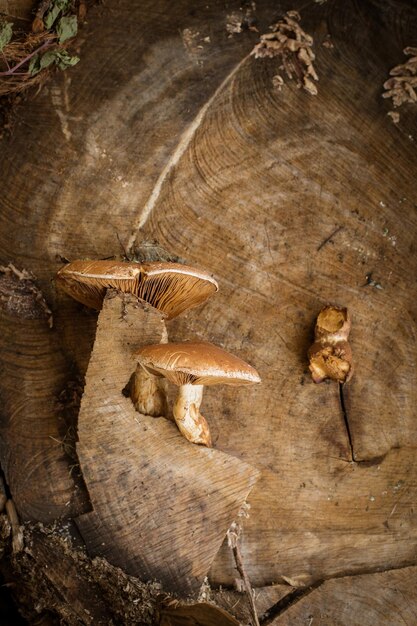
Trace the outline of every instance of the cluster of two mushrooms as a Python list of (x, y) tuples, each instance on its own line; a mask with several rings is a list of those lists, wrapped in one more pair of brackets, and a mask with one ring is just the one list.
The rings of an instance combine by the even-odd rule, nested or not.
[[(255, 369), (242, 360), (207, 342), (185, 343), (163, 343), (144, 346), (135, 355), (140, 369), (134, 380), (132, 398), (138, 411), (158, 417), (165, 409), (165, 398), (158, 385), (157, 378), (164, 377), (179, 387), (178, 395), (173, 407), (173, 416), (178, 427), (184, 437), (193, 443), (211, 446), (210, 428), (199, 410), (202, 399), (204, 385), (224, 384), (239, 385), (261, 382)], [(75, 261), (63, 267), (57, 274), (57, 284), (67, 293), (88, 307), (100, 310), (107, 290), (112, 288), (133, 295), (157, 309), (168, 319), (172, 319), (184, 311), (199, 305), (218, 290), (217, 282), (207, 273), (178, 263), (166, 263), (152, 262), (139, 264), (135, 262), (93, 261)]]

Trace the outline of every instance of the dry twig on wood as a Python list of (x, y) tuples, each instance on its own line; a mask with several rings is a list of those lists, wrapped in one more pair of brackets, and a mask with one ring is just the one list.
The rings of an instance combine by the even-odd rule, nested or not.
[[(239, 541), (242, 533), (242, 527), (239, 521), (237, 521), (232, 523), (227, 533), (228, 544), (232, 551), (236, 566), (236, 568), (242, 581), (244, 589), (248, 599), (253, 623), (253, 626), (260, 626), (260, 625), (255, 602), (254, 591), (244, 565)], [(248, 517), (248, 511), (249, 505), (244, 504), (237, 518)]]

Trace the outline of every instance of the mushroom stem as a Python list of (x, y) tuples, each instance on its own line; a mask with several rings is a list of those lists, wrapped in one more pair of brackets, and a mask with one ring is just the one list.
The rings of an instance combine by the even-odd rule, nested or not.
[(132, 401), (137, 411), (143, 414), (155, 417), (167, 415), (167, 407), (166, 398), (164, 393), (160, 386), (160, 380), (155, 376), (147, 372), (139, 364), (132, 381), (131, 394)]
[(203, 393), (203, 385), (198, 385), (186, 384), (180, 386), (176, 400), (173, 409), (174, 418), (181, 433), (190, 442), (211, 447), (212, 443), (209, 428), (205, 418), (200, 413), (199, 408), (201, 404)]

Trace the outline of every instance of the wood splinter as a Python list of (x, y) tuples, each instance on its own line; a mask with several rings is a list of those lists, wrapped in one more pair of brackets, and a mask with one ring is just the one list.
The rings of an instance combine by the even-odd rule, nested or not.
[(12, 532), (12, 550), (14, 554), (16, 554), (22, 551), (24, 546), (23, 532), (21, 527), (15, 505), (12, 499), (8, 499), (5, 504), (5, 508), (10, 524)]
[(241, 579), (242, 585), (248, 600), (253, 626), (260, 626), (259, 620), (256, 607), (254, 591), (250, 580), (245, 568), (240, 547), (240, 543), (242, 531), (242, 526), (240, 519), (244, 517), (249, 517), (248, 511), (251, 506), (245, 502), (242, 506), (240, 512), (238, 513), (237, 520), (233, 522), (227, 532), (227, 540), (235, 561), (236, 569)]
[(317, 318), (315, 329), (315, 340), (308, 353), (310, 363), (309, 367), (314, 383), (320, 383), (327, 379), (331, 379), (340, 383), (345, 383), (349, 381), (353, 373), (352, 352), (348, 340), (351, 327), (351, 319), (346, 307), (326, 306), (320, 312)]

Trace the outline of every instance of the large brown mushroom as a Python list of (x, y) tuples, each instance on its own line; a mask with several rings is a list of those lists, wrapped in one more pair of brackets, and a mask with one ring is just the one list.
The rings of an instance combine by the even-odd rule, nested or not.
[(150, 374), (158, 376), (163, 376), (180, 388), (173, 409), (173, 415), (179, 429), (186, 439), (194, 443), (211, 446), (211, 438), (208, 424), (199, 411), (202, 399), (204, 385), (226, 384), (231, 385), (241, 385), (261, 382), (259, 375), (254, 368), (239, 358), (208, 342), (201, 342), (195, 343), (186, 342), (150, 345), (141, 348), (135, 355), (140, 365)]
[(147, 302), (165, 314), (168, 319), (174, 318), (185, 310), (198, 306), (218, 290), (218, 285), (214, 278), (205, 271), (177, 263), (154, 262), (144, 263), (99, 260), (93, 261), (79, 261), (70, 262), (58, 271), (56, 278), (57, 285), (74, 298), (89, 307), (97, 309), (101, 308), (106, 289), (113, 288), (126, 293), (130, 293)]

